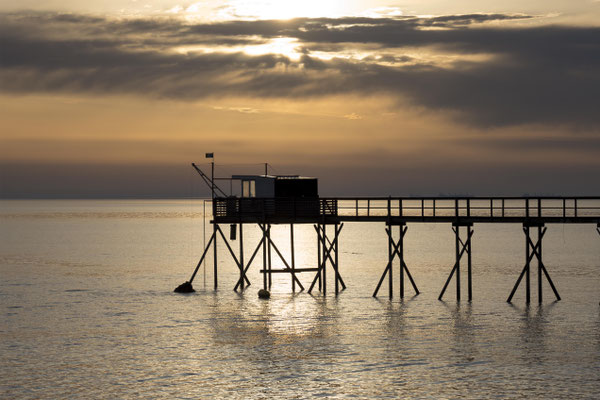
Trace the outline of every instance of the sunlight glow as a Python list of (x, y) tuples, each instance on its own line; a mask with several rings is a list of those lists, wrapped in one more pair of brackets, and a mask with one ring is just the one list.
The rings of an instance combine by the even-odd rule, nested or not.
[[(285, 0), (232, 0), (218, 7), (212, 8), (213, 19), (217, 20), (240, 19), (259, 19), (263, 20), (274, 19), (281, 19), (281, 20), (304, 17), (338, 17), (344, 15), (345, 3), (339, 0), (328, 1), (310, 0), (295, 1)], [(188, 18), (195, 19), (199, 18), (202, 19), (206, 18), (207, 5), (203, 2), (199, 2), (191, 5), (184, 10)], [(170, 10), (170, 11), (179, 12), (179, 8)]]
[(298, 46), (298, 42), (296, 38), (275, 38), (266, 43), (262, 44), (241, 46), (217, 46), (195, 45), (178, 46), (172, 50), (179, 54), (202, 53), (244, 53), (248, 55), (257, 56), (269, 54), (274, 54), (284, 56), (293, 61), (298, 61), (302, 54), (297, 50)]
[(342, 10), (343, 2), (338, 0), (334, 1), (306, 0), (299, 1), (289, 0), (269, 0), (247, 1), (242, 0), (232, 2), (232, 6), (236, 9), (238, 15), (251, 17), (255, 17), (261, 19), (288, 19), (300, 17), (328, 17), (339, 16)]

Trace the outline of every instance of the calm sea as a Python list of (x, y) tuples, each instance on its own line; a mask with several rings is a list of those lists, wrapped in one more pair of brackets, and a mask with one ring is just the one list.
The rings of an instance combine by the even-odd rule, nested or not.
[[(188, 279), (201, 253), (204, 240), (203, 202), (187, 200), (63, 201), (0, 201), (0, 398), (314, 398), (598, 398), (600, 389), (600, 236), (593, 225), (549, 225), (544, 242), (544, 261), (563, 299), (555, 303), (549, 286), (544, 282), (545, 303), (526, 306), (522, 286), (511, 305), (505, 301), (524, 264), (525, 243), (521, 225), (476, 225), (473, 240), (474, 302), (455, 302), (453, 281), (443, 302), (436, 299), (454, 262), (454, 237), (449, 224), (410, 224), (406, 238), (406, 261), (422, 294), (415, 297), (407, 286), (407, 298), (388, 300), (385, 284), (378, 299), (370, 297), (386, 264), (387, 243), (383, 224), (346, 223), (340, 237), (341, 274), (349, 288), (338, 296), (291, 292), (290, 276), (276, 275), (271, 301), (256, 298), (262, 282), (258, 263), (250, 268), (251, 285), (242, 295), (232, 291), (239, 272), (221, 246), (219, 291), (212, 290), (212, 262), (201, 268), (194, 283), (197, 292), (190, 295), (173, 294), (174, 287)], [(296, 226), (297, 267), (316, 266), (316, 238), (313, 226)], [(274, 227), (273, 239), (286, 255), (289, 250), (289, 227)], [(258, 229), (248, 227), (245, 231), (247, 260), (258, 238)], [(307, 273), (299, 277), (308, 286), (313, 276)], [(535, 277), (533, 273), (533, 298), (537, 301)]]

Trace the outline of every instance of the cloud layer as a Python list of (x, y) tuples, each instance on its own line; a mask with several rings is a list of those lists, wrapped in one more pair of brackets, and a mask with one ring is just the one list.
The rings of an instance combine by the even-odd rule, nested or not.
[[(532, 25), (526, 27), (510, 23), (515, 20), (532, 19), (528, 16), (496, 14), (452, 15), (428, 18), (408, 17), (382, 18), (297, 19), (284, 21), (231, 21), (219, 23), (192, 23), (177, 19), (115, 19), (73, 14), (31, 13), (0, 14), (0, 90), (5, 93), (43, 93), (124, 94), (188, 100), (222, 96), (301, 99), (342, 94), (381, 95), (396, 97), (399, 105), (409, 103), (427, 110), (448, 112), (464, 122), (481, 128), (525, 124), (566, 125), (595, 130), (600, 118), (597, 111), (600, 94), (600, 28)], [(290, 40), (292, 54), (267, 47), (273, 40)], [(261, 44), (265, 48), (259, 53), (244, 50)]]

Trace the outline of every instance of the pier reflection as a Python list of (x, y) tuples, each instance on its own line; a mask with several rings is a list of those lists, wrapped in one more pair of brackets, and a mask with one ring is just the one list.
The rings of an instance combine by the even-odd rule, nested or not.
[(544, 362), (548, 358), (546, 338), (547, 338), (547, 327), (548, 323), (547, 316), (555, 303), (548, 305), (536, 305), (538, 306), (526, 305), (521, 311), (521, 324), (519, 334), (521, 342), (521, 352), (523, 361), (528, 365), (534, 366)]
[(270, 365), (297, 359), (307, 360), (314, 359), (319, 362), (328, 362), (331, 355), (336, 353), (334, 347), (338, 346), (335, 339), (338, 334), (337, 319), (338, 321), (337, 302), (325, 298), (317, 299), (299, 296), (272, 297), (269, 301), (265, 301), (241, 295), (233, 303), (221, 300), (216, 302), (210, 316), (209, 325), (212, 329), (212, 340), (225, 351), (231, 351), (247, 362), (262, 365)]

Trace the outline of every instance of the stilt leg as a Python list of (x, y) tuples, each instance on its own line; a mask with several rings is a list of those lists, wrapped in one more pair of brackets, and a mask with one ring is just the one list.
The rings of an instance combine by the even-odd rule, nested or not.
[(460, 258), (459, 251), (460, 231), (460, 227), (456, 225), (455, 234), (455, 247), (456, 261), (457, 259), (456, 266), (456, 297), (457, 301), (460, 301), (461, 294), (460, 289)]
[[(417, 295), (420, 293), (412, 277), (404, 260), (404, 246), (403, 241), (407, 231), (408, 227), (401, 225), (399, 226), (400, 236), (396, 242), (393, 238), (393, 226), (389, 224), (385, 231), (388, 235), (388, 262), (381, 277), (373, 294), (373, 297), (376, 297), (381, 286), (388, 273), (391, 275), (387, 278), (391, 281), (392, 277), (391, 277), (393, 266), (393, 262), (396, 257), (398, 257), (400, 264), (400, 295), (402, 299), (404, 295), (404, 274), (407, 275)], [(392, 293), (391, 289), (393, 289), (390, 282), (390, 298), (392, 297)]]
[(468, 225), (468, 233), (467, 244), (468, 248), (467, 252), (468, 270), (468, 302), (472, 301), (472, 264), (471, 249), (471, 245), (472, 227)]
[[(318, 272), (318, 286), (320, 292), (322, 289), (322, 279), (321, 262), (322, 264), (321, 257), (321, 244), (320, 235), (317, 235), (317, 244), (318, 258), (318, 262), (317, 264), (319, 269)], [(315, 230), (316, 228), (318, 233), (318, 227), (319, 226), (315, 225)]]
[[(295, 273), (294, 271), (295, 269), (295, 258), (294, 237), (294, 225), (290, 223), (290, 239), (291, 245), (290, 243), (291, 255), (291, 261), (292, 277), (293, 277)], [(295, 280), (292, 278), (292, 293), (293, 291), (295, 294)]]
[(524, 275), (526, 278), (526, 302), (530, 303), (530, 281), (529, 277), (530, 273), (531, 262), (536, 256), (538, 264), (538, 300), (541, 304), (543, 299), (542, 275), (546, 276), (547, 279), (558, 301), (561, 300), (557, 290), (548, 272), (543, 263), (542, 254), (542, 241), (547, 229), (541, 224), (538, 228), (537, 242), (534, 244), (531, 238), (529, 226), (524, 226), (523, 230), (526, 236), (526, 264), (510, 294), (507, 302), (511, 302), (512, 299)]
[(268, 237), (269, 244), (270, 248), (271, 246), (276, 253), (284, 264), (285, 266), (285, 270), (291, 274), (292, 278), (299, 287), (301, 291), (305, 289), (304, 288), (302, 284), (298, 279), (295, 274), (290, 265), (282, 254), (281, 252), (275, 244), (270, 238), (270, 234)]
[(529, 245), (530, 237), (530, 228), (526, 226), (525, 231), (525, 232), (527, 240), (526, 247), (526, 281), (526, 303), (530, 303), (530, 259), (531, 261), (530, 254), (530, 249)]
[(389, 298), (392, 299), (393, 297), (393, 261), (394, 259), (392, 251), (393, 239), (392, 240), (393, 231), (392, 226), (388, 224), (388, 255), (389, 265), (390, 265), (388, 273), (389, 293)]
[(334, 247), (334, 256), (335, 260), (334, 264), (335, 274), (335, 291), (336, 297), (339, 293), (339, 289), (340, 277), (338, 266), (338, 238), (339, 234), (338, 225), (337, 223), (334, 228), (335, 228)]
[[(243, 264), (241, 264), (226, 238), (219, 226), (217, 230), (217, 231), (222, 238), (230, 254), (234, 260), (234, 261), (238, 267), (241, 271), (241, 278), (244, 282), (248, 284), (248, 286), (251, 284), (243, 272), (244, 268)], [(241, 237), (240, 235), (240, 239), (241, 241)]]
[(244, 250), (243, 245), (244, 241), (243, 236), (243, 225), (241, 222), (239, 225), (239, 259), (241, 267), (240, 272), (241, 290), (244, 291), (245, 285), (245, 281), (246, 275), (245, 277)]
[(538, 301), (540, 304), (543, 302), (542, 283), (542, 270), (543, 266), (542, 259), (542, 240), (541, 242), (542, 234), (542, 228), (540, 225), (538, 228), (538, 240), (539, 244), (538, 261)]
[(267, 250), (268, 254), (267, 253), (268, 259), (268, 285), (269, 289), (271, 288), (272, 284), (272, 263), (271, 242), (271, 226), (269, 223), (267, 226), (267, 233), (266, 231), (267, 239), (267, 246), (268, 246)]
[(322, 275), (323, 281), (323, 295), (326, 295), (327, 288), (326, 271), (327, 259), (325, 255), (326, 253), (326, 239), (325, 241), (326, 233), (326, 224), (323, 224), (322, 227), (323, 236), (322, 241), (322, 251), (324, 256), (323, 259)]
[[(454, 266), (444, 285), (444, 286), (437, 300), (442, 300), (443, 296), (452, 277), (456, 272), (457, 290), (456, 290), (458, 302), (460, 299), (460, 264), (464, 253), (470, 254), (471, 250), (471, 239), (474, 233), (469, 224), (467, 227), (467, 238), (464, 243), (460, 238), (460, 233), (459, 226), (457, 225), (452, 228), (455, 233), (455, 247), (456, 261)], [(471, 271), (469, 267), (468, 272), (468, 278), (470, 283)], [(468, 259), (468, 267), (470, 264), (470, 259)]]
[[(251, 265), (254, 260), (260, 249), (264, 244), (264, 237), (260, 240), (255, 249), (244, 269), (244, 280), (249, 282), (246, 275)], [(234, 288), (234, 292), (235, 291), (237, 290), (238, 286), (240, 286), (243, 280), (239, 279)]]
[(404, 270), (405, 265), (403, 259), (403, 245), (404, 227), (402, 226), (399, 227), (400, 237), (400, 283), (399, 281), (400, 289), (400, 298), (403, 299), (404, 297), (404, 274), (405, 276)]
[(339, 236), (340, 232), (343, 227), (343, 224), (336, 224), (334, 240), (330, 241), (326, 236), (326, 232), (322, 231), (320, 225), (314, 227), (318, 237), (318, 247), (321, 254), (319, 261), (318, 270), (309, 288), (308, 292), (311, 293), (314, 286), (318, 280), (321, 280), (324, 295), (326, 288), (326, 272), (327, 262), (330, 262), (334, 271), (336, 280), (336, 285), (341, 285), (342, 289), (346, 289), (346, 286), (339, 272), (339, 260), (337, 253), (339, 250)]
[(262, 225), (261, 228), (263, 234), (262, 241), (262, 245), (263, 267), (263, 290), (267, 290), (268, 285), (267, 274), (268, 276), (267, 267), (267, 251), (266, 249), (267, 245), (266, 241), (267, 242), (266, 238), (267, 232), (265, 228), (264, 230), (264, 225)]
[(217, 237), (216, 232), (217, 234), (218, 225), (215, 223), (213, 223), (213, 234), (214, 238), (213, 255), (213, 271), (214, 287), (215, 291), (218, 287), (218, 278), (217, 257)]

